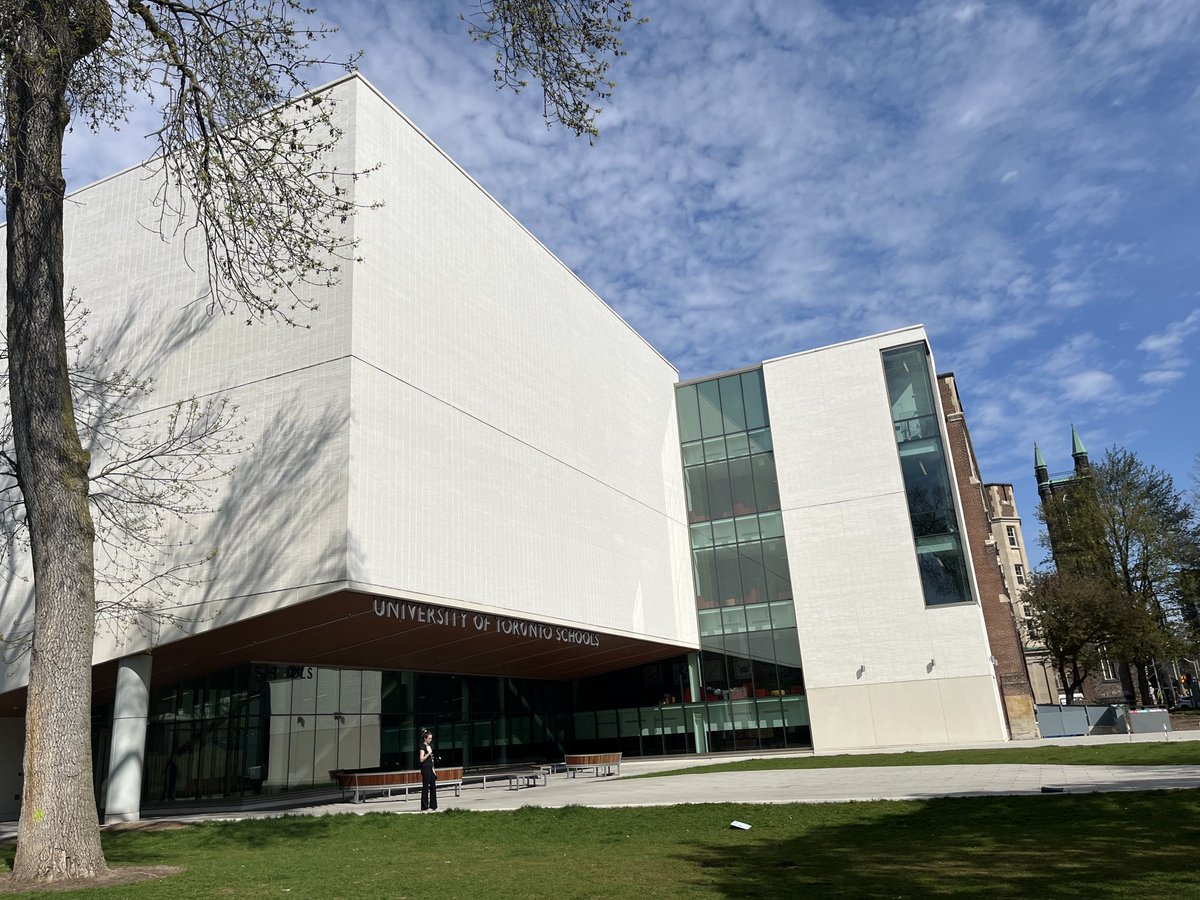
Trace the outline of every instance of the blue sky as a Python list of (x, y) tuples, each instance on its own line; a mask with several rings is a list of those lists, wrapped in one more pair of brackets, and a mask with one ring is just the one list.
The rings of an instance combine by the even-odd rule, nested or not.
[[(767, 358), (917, 322), (927, 325), (940, 371), (955, 371), (985, 480), (1014, 482), (1035, 557), (1032, 446), (1038, 440), (1052, 471), (1070, 468), (1070, 423), (1096, 455), (1113, 443), (1130, 448), (1190, 486), (1193, 460), (1200, 449), (1200, 366), (1194, 365), (1200, 341), (1200, 4), (1189, 2), (997, 2), (853, 3), (642, 0), (635, 9), (652, 20), (626, 36), (628, 55), (614, 64), (615, 95), (602, 116), (596, 146), (542, 123), (540, 95), (496, 92), (488, 48), (470, 42), (458, 17), (472, 2), (342, 0), (322, 12), (342, 28), (333, 50), (363, 48), (362, 72), (676, 366), (684, 379), (756, 363)], [(137, 116), (119, 135), (72, 134), (67, 149), (68, 180), (74, 188), (137, 161), (149, 150), (138, 137), (150, 130)]]

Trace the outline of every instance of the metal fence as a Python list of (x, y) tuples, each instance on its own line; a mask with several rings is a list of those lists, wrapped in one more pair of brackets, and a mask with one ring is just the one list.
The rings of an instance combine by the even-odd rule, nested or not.
[(1162, 733), (1171, 729), (1168, 711), (1160, 709), (1130, 710), (1123, 705), (1076, 706), (1038, 705), (1036, 709), (1040, 735), (1044, 738), (1108, 734), (1131, 734)]

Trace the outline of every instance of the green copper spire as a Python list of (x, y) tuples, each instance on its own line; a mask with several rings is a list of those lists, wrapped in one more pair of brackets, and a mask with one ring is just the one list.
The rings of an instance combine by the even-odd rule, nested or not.
[(1045, 461), (1036, 443), (1034, 444), (1035, 459), (1035, 470), (1041, 468), (1047, 468)]
[(1086, 456), (1087, 452), (1079, 435), (1073, 424), (1071, 425), (1073, 446), (1072, 457)]

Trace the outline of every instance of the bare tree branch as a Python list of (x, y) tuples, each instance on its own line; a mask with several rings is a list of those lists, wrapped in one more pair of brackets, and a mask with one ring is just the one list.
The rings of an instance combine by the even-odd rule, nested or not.
[[(0, 484), (0, 539), (9, 550), (28, 537), (35, 582), (35, 646), (29, 674), (25, 780), (14, 875), (30, 883), (89, 877), (105, 870), (92, 793), (89, 727), (94, 620), (172, 583), (185, 584), (197, 571), (183, 555), (156, 576), (150, 560), (167, 547), (149, 536), (206, 510), (213, 482), (203, 473), (227, 471), (226, 441), (236, 414), (221, 402), (185, 402), (167, 414), (155, 436), (148, 417), (135, 412), (151, 385), (128, 373), (71, 365), (63, 258), (63, 139), (69, 126), (120, 126), (143, 97), (155, 107), (162, 124), (154, 131), (157, 229), (164, 239), (177, 238), (206, 287), (198, 298), (210, 311), (299, 325), (357, 250), (350, 219), (361, 207), (354, 186), (365, 173), (348, 160), (328, 97), (310, 93), (306, 77), (325, 64), (351, 69), (355, 59), (335, 61), (312, 50), (331, 32), (298, 0), (0, 0), (0, 156), (8, 227), (7, 341), (11, 423), (0, 427), (7, 483)], [(630, 0), (490, 0), (481, 5), (471, 35), (497, 47), (497, 83), (518, 90), (525, 71), (544, 81), (544, 114), (594, 138), (597, 104), (609, 96), (608, 66), (622, 52), (620, 29), (632, 19)], [(100, 579), (124, 586), (114, 607), (96, 603), (96, 554), (101, 555)], [(69, 780), (55, 777), (63, 769), (82, 774)]]
[[(195, 530), (198, 520), (217, 511), (213, 502), (222, 482), (233, 473), (233, 458), (248, 448), (238, 431), (243, 421), (226, 398), (191, 399), (164, 407), (148, 409), (154, 382), (113, 366), (104, 352), (86, 339), (87, 310), (73, 295), (68, 302), (66, 327), (72, 359), (71, 384), (80, 441), (91, 453), (88, 498), (95, 526), (96, 583), (103, 588), (96, 607), (96, 620), (150, 627), (184, 621), (167, 607), (179, 588), (204, 582), (203, 564), (214, 558), (218, 548), (199, 548), (172, 535)], [(12, 558), (27, 551), (29, 537), (13, 448), (11, 411), (5, 395), (0, 400), (0, 560), (11, 564)], [(24, 634), (7, 634), (0, 642), (28, 650)], [(0, 345), (0, 387), (7, 388), (7, 352)]]
[(599, 104), (609, 99), (616, 84), (606, 78), (612, 60), (625, 54), (621, 32), (628, 23), (641, 24), (648, 20), (634, 17), (632, 0), (488, 0), (478, 3), (475, 12), (465, 19), (471, 39), (495, 46), (494, 78), (498, 87), (519, 92), (528, 86), (528, 77), (540, 81), (543, 93), (543, 114), (548, 126), (555, 120), (592, 141), (600, 134), (594, 120), (603, 109)]

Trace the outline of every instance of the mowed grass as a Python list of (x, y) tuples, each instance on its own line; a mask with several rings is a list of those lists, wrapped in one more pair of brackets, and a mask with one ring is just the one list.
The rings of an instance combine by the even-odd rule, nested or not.
[[(636, 809), (526, 808), (512, 812), (451, 811), (439, 814), (300, 817), (198, 825), (177, 831), (107, 834), (104, 845), (111, 865), (182, 865), (187, 871), (164, 880), (53, 896), (132, 898), (477, 898), (736, 897), (755, 898), (870, 897), (1199, 897), (1200, 791), (1154, 792), (947, 799), (926, 801), (750, 806), (715, 804)], [(753, 825), (748, 832), (728, 828), (734, 818)], [(10, 866), (13, 848), (4, 848), (3, 858)]]
[(904, 752), (887, 754), (853, 754), (828, 756), (776, 757), (743, 760), (642, 774), (634, 777), (644, 778), (716, 772), (895, 766), (940, 765), (1046, 764), (1063, 765), (1200, 765), (1200, 741), (1121, 743), (1084, 746), (1048, 746), (1020, 748)]

